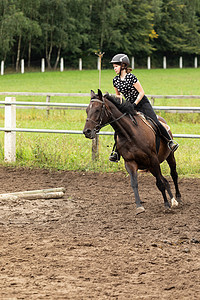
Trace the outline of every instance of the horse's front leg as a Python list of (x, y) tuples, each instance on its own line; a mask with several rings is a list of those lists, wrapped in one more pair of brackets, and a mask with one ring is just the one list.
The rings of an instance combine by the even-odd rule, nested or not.
[(145, 210), (141, 203), (140, 197), (138, 191), (138, 187), (137, 172), (138, 168), (136, 163), (134, 162), (125, 162), (125, 166), (127, 171), (130, 175), (131, 179), (131, 185), (133, 189), (135, 197), (136, 209), (136, 214), (138, 214), (144, 212)]

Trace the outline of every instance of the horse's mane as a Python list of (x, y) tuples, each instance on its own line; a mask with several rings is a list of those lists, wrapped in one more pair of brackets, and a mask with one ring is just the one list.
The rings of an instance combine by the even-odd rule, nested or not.
[(120, 112), (129, 114), (134, 115), (136, 115), (136, 111), (133, 109), (133, 105), (128, 101), (126, 101), (123, 99), (122, 98), (122, 102), (121, 104), (119, 98), (113, 95), (107, 94), (105, 94), (104, 97), (111, 102), (118, 108)]

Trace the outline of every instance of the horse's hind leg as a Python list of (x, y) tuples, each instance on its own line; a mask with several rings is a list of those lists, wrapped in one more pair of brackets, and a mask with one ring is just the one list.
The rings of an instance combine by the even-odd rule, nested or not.
[(142, 206), (138, 191), (138, 187), (137, 172), (138, 169), (136, 163), (134, 162), (125, 162), (125, 165), (126, 169), (130, 176), (131, 180), (131, 185), (133, 189), (135, 197), (136, 209), (136, 214), (137, 214), (141, 213), (145, 211), (144, 207)]
[(162, 176), (160, 167), (159, 163), (154, 163), (152, 168), (150, 170), (151, 173), (155, 176), (156, 180), (156, 184), (159, 190), (161, 191), (164, 201), (165, 208), (168, 209), (171, 207), (167, 199), (166, 193), (166, 189), (171, 199), (172, 204), (173, 206), (174, 200), (176, 201), (173, 196), (171, 191), (170, 186), (167, 180)]
[(178, 202), (181, 202), (181, 195), (179, 190), (178, 181), (178, 174), (176, 168), (176, 161), (174, 155), (174, 154), (175, 153), (171, 152), (167, 159), (168, 164), (170, 168), (170, 173), (173, 180), (176, 192), (176, 198)]
[(162, 176), (163, 180), (165, 183), (166, 188), (171, 200), (171, 206), (174, 207), (178, 206), (178, 203), (175, 198), (174, 198), (172, 193), (171, 190), (169, 183), (166, 178)]
[(165, 193), (166, 189), (166, 182), (162, 179), (165, 178), (161, 175), (162, 176), (156, 176), (156, 184), (159, 190), (161, 191), (164, 201), (165, 208), (167, 208), (167, 209), (171, 207), (167, 199), (166, 192)]

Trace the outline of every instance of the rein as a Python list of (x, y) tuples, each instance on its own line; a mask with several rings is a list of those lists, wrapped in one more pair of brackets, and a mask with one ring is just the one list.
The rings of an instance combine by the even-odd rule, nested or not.
[[(126, 113), (123, 114), (117, 118), (114, 118), (114, 117), (111, 111), (108, 111), (106, 107), (104, 99), (102, 100), (104, 101), (102, 101), (98, 99), (92, 99), (91, 102), (98, 102), (102, 104), (102, 107), (99, 118), (98, 117), (99, 121), (95, 121), (89, 118), (85, 119), (88, 120), (89, 122), (89, 120), (96, 124), (96, 131), (98, 131), (102, 128), (108, 125), (109, 124), (111, 124), (118, 121), (126, 115), (128, 114)], [(106, 113), (108, 117), (109, 116), (109, 112), (113, 120), (104, 124), (102, 124), (103, 120), (103, 114)]]

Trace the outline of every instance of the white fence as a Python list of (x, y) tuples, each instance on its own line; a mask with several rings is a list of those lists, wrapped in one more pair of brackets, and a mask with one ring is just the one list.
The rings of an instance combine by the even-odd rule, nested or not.
[[(41, 72), (45, 72), (45, 58), (42, 58), (41, 61)], [(64, 59), (62, 58), (60, 58), (60, 72), (63, 72), (64, 70)], [(25, 71), (25, 64), (24, 59), (21, 59), (21, 73), (23, 74)], [(147, 58), (147, 69), (151, 69), (151, 58), (149, 55)], [(163, 58), (163, 69), (166, 69), (167, 67), (167, 59), (165, 55)], [(182, 69), (183, 67), (183, 58), (181, 55), (179, 58), (179, 68)], [(194, 57), (194, 68), (198, 68), (198, 56)], [(82, 68), (82, 58), (79, 58), (78, 63), (78, 68), (81, 72)], [(4, 75), (4, 67), (5, 69), (4, 61), (1, 61), (1, 75)], [(131, 64), (133, 70), (135, 67), (135, 58), (133, 57), (131, 57)], [(100, 70), (99, 61), (99, 56), (97, 59), (97, 70)]]
[[(0, 127), (0, 131), (4, 131), (4, 158), (6, 162), (15, 162), (16, 158), (16, 132), (24, 132), (47, 133), (75, 134), (82, 134), (82, 131), (74, 130), (58, 130), (40, 129), (36, 129), (16, 128), (16, 106), (32, 106), (30, 107), (37, 106), (48, 107), (53, 106), (51, 107), (68, 108), (86, 108), (88, 104), (66, 103), (61, 103), (39, 102), (28, 102), (20, 101), (16, 102), (16, 97), (6, 97), (4, 101), (0, 101), (0, 105), (5, 105), (5, 127), (1, 128)], [(157, 106), (153, 106), (155, 110), (175, 111), (179, 111), (187, 112), (185, 111), (194, 112), (200, 112), (200, 107), (179, 107)], [(173, 134), (174, 137), (179, 138), (200, 138), (200, 135), (190, 134)], [(113, 132), (100, 132), (99, 135), (113, 135)], [(84, 95), (88, 96), (90, 94), (65, 94), (65, 96), (78, 95)], [(97, 141), (93, 145), (93, 149), (98, 150)], [(48, 96), (52, 95), (56, 96), (61, 95), (63, 96), (63, 94), (58, 94), (52, 93), (54, 94), (48, 94)], [(172, 98), (176, 96), (164, 96)], [(96, 157), (96, 154), (93, 154), (93, 158)], [(164, 97), (162, 96), (153, 96), (156, 97)], [(200, 98), (200, 96), (192, 96), (196, 97)], [(191, 96), (183, 96), (186, 97), (193, 97)], [(35, 95), (36, 93), (29, 93)], [(15, 95), (20, 93), (14, 93)], [(37, 93), (37, 94), (41, 95), (41, 93)], [(23, 93), (27, 95), (28, 93)], [(42, 93), (42, 95), (47, 95)]]

